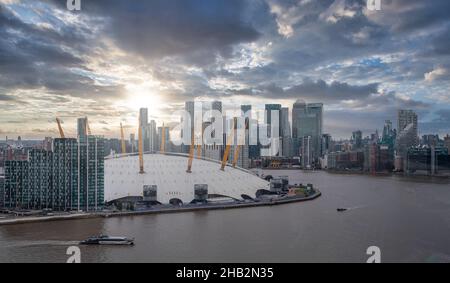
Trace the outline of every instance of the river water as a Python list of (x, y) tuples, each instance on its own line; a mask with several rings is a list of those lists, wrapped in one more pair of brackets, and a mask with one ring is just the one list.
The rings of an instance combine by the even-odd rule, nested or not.
[[(107, 247), (103, 246), (81, 247), (81, 262), (303, 262), (365, 262), (369, 257), (366, 253), (368, 246), (378, 246), (381, 250), (381, 261), (386, 262), (450, 262), (450, 186), (448, 181), (434, 181), (427, 179), (410, 179), (398, 177), (377, 177), (358, 175), (340, 175), (323, 172), (277, 171), (264, 171), (266, 175), (282, 176), (289, 175), (291, 183), (313, 183), (324, 195), (313, 201), (275, 206), (216, 211), (209, 211), (99, 219), (77, 220), (27, 224), (0, 227), (0, 262), (64, 262), (69, 258), (66, 254), (67, 248), (92, 235), (104, 234), (134, 237), (136, 246), (132, 247)], [(339, 207), (347, 207), (349, 211), (342, 213), (335, 211)]]

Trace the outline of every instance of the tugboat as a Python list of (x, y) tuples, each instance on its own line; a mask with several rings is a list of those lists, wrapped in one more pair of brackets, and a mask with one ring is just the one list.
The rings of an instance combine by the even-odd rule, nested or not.
[(102, 236), (95, 237), (91, 237), (85, 240), (80, 242), (80, 245), (134, 245), (134, 239), (130, 239), (123, 237), (112, 237), (104, 235), (100, 235)]

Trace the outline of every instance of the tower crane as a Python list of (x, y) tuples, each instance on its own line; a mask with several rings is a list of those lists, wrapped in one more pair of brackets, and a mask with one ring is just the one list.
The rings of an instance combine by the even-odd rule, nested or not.
[(65, 135), (63, 129), (61, 125), (61, 120), (58, 118), (56, 118), (56, 123), (57, 121), (58, 128), (60, 135), (60, 137), (64, 139), (65, 137)]

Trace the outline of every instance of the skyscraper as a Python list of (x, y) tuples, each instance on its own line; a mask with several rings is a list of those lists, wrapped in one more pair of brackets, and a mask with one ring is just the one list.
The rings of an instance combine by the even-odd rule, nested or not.
[(149, 151), (155, 152), (153, 151), (159, 151), (158, 144), (158, 138), (156, 122), (153, 120), (151, 120), (148, 126), (148, 133), (149, 147)]
[(354, 131), (352, 134), (353, 149), (356, 150), (361, 149), (362, 147), (362, 131), (358, 130), (359, 131)]
[[(271, 156), (276, 153), (277, 157), (282, 155), (281, 132), (281, 110), (282, 106), (279, 104), (265, 104), (265, 122), (267, 125), (267, 136), (271, 138)], [(271, 115), (274, 114), (278, 115), (278, 121)], [(275, 145), (278, 148), (274, 148)], [(272, 111), (277, 111), (273, 113)]]
[(87, 135), (87, 118), (78, 118), (77, 123), (77, 136), (84, 141)]
[(301, 146), (301, 142), (303, 137), (311, 137), (311, 150), (313, 158), (317, 160), (321, 155), (321, 144), (323, 128), (323, 104), (321, 103), (306, 104), (304, 101), (299, 100), (293, 105), (292, 120), (292, 132), (294, 140), (294, 148), (295, 152), (298, 152), (298, 148)]
[(142, 139), (143, 151), (146, 152), (150, 151), (150, 131), (148, 121), (148, 109), (146, 108), (142, 108), (140, 109), (139, 118), (139, 127), (141, 127), (142, 133)]
[(103, 203), (104, 193), (104, 139), (94, 136), (88, 136), (86, 142), (78, 141), (78, 159), (77, 170), (78, 176), (77, 185), (77, 189), (73, 190), (72, 199), (73, 208), (86, 211), (93, 210), (97, 210), (99, 206)]
[[(273, 132), (276, 133), (278, 132), (278, 136), (281, 137), (281, 126), (280, 128), (281, 120), (281, 110), (282, 106), (279, 104), (266, 104), (265, 107), (265, 121), (266, 123), (269, 127), (269, 135), (273, 134), (271, 129), (273, 129)], [(272, 111), (278, 111), (278, 123), (276, 124), (272, 123), (274, 122), (272, 116)]]
[(252, 105), (241, 105), (241, 110), (245, 116), (246, 115), (247, 115), (246, 119), (247, 117), (250, 121), (252, 118), (251, 112), (252, 110)]
[(323, 134), (322, 137), (322, 154), (326, 154), (332, 152), (332, 148), (333, 144), (331, 135), (329, 134)]
[(418, 117), (416, 113), (412, 110), (398, 110), (398, 118), (397, 141), (397, 150), (398, 154), (404, 158), (406, 158), (407, 151), (411, 147), (419, 145), (418, 134)]
[(286, 157), (291, 157), (293, 156), (292, 145), (293, 147), (292, 141), (291, 128), (289, 120), (289, 108), (284, 106), (281, 110), (280, 121), (281, 132), (282, 144), (282, 155)]
[(76, 139), (64, 138), (66, 139), (54, 139), (53, 148), (52, 195), (52, 208), (59, 210), (78, 209), (78, 203), (72, 198), (78, 194), (75, 193), (78, 188), (78, 144)]

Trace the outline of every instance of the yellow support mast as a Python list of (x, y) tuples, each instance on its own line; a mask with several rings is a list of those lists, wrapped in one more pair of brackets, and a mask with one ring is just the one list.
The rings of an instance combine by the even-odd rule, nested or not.
[(124, 131), (122, 123), (120, 123), (121, 133), (121, 144), (122, 154), (126, 154), (126, 145), (124, 135)]
[(56, 118), (56, 123), (57, 121), (58, 128), (60, 135), (60, 137), (64, 139), (65, 137), (65, 135), (63, 129), (61, 125), (61, 120), (58, 118)]
[(191, 139), (191, 143), (189, 152), (188, 167), (186, 172), (188, 173), (192, 173), (192, 167), (194, 155), (195, 148), (194, 141), (194, 134), (192, 130)]
[(231, 132), (227, 140), (227, 143), (223, 158), (221, 166), (221, 170), (224, 171), (228, 161), (228, 158), (230, 153), (231, 145), (232, 142), (233, 144), (235, 123), (237, 119), (235, 118), (234, 118), (232, 123)]

